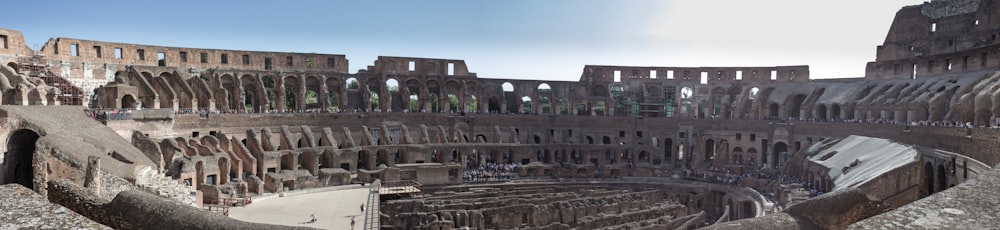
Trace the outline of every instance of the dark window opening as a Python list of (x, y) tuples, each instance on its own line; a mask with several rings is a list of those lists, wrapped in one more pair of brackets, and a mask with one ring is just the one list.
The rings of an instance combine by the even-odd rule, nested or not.
[(97, 58), (102, 58), (102, 51), (100, 46), (93, 46), (94, 50), (95, 50), (95, 54)]
[(242, 63), (245, 65), (249, 65), (250, 63), (250, 59), (249, 55), (242, 55)]
[(220, 55), (220, 62), (223, 64), (228, 64), (229, 62), (228, 57), (229, 59), (229, 55), (224, 53)]
[(291, 56), (286, 56), (286, 65), (289, 66), (293, 66), (293, 57)]
[(749, 140), (751, 141), (755, 141), (756, 137), (756, 135), (754, 134), (749, 134)]
[(307, 68), (312, 68), (314, 65), (313, 58), (309, 57), (307, 59), (306, 57)]
[(199, 132), (195, 131), (196, 132), (192, 132), (192, 137), (195, 138), (193, 137), (197, 137), (201, 134)]
[(271, 58), (265, 58), (264, 60), (264, 64), (265, 70), (271, 70), (272, 68), (272, 62)]
[(621, 137), (625, 137), (625, 131), (619, 131), (619, 136)]
[(203, 63), (208, 63), (208, 54), (203, 52), (204, 53), (200, 53), (200, 62)]
[(179, 54), (179, 58), (181, 62), (187, 62), (187, 52), (180, 52)]
[(336, 61), (334, 58), (327, 58), (327, 66), (333, 68), (331, 67), (335, 67)]
[(7, 40), (7, 36), (5, 35), (0, 35), (0, 48), (7, 49), (8, 47)]
[(145, 53), (143, 49), (139, 49), (136, 51), (138, 59), (141, 60), (145, 60), (145, 55), (144, 55)]
[(737, 140), (741, 140), (742, 136), (742, 134), (740, 133), (736, 133), (736, 135), (735, 139)]

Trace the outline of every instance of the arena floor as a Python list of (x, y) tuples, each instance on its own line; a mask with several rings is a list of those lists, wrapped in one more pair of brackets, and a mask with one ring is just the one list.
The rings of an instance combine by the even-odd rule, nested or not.
[[(258, 201), (256, 197), (253, 203), (245, 207), (235, 207), (230, 209), (230, 217), (244, 221), (293, 226), (304, 226), (325, 229), (350, 229), (351, 217), (358, 217), (354, 229), (362, 229), (364, 221), (360, 205), (368, 199), (369, 188), (355, 184), (349, 185), (292, 192), (286, 193), (283, 198), (276, 195), (266, 195)], [(318, 218), (316, 222), (310, 223), (312, 213)]]

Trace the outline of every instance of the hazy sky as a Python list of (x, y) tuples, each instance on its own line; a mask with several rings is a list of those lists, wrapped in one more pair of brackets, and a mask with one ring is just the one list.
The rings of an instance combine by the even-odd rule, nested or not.
[(679, 0), (659, 1), (627, 0), (527, 0), (473, 1), (463, 0), (397, 1), (163, 1), (148, 2), (117, 1), (8, 1), (0, 18), (0, 27), (23, 31), (29, 46), (37, 50), (51, 37), (67, 37), (93, 40), (182, 47), (268, 51), (309, 52), (347, 55), (352, 73), (373, 63), (378, 55), (462, 59), (481, 77), (578, 81), (584, 65), (668, 66), (751, 66), (810, 65), (812, 78), (862, 77), (866, 63), (875, 59), (875, 47), (882, 43), (895, 12), (903, 6), (921, 4), (924, 0), (885, 1), (859, 0), (824, 1), (796, 0)]

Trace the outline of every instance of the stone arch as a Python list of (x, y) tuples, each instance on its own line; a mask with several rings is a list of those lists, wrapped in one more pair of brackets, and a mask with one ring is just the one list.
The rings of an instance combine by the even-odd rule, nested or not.
[(364, 96), (360, 86), (360, 81), (354, 77), (350, 77), (345, 80), (344, 85), (347, 105), (344, 109), (357, 109), (362, 110), (366, 107), (364, 99), (368, 96)]
[(520, 110), (517, 111), (520, 113), (526, 113), (524, 114), (532, 113), (531, 109), (532, 107), (533, 102), (531, 97), (527, 96), (523, 96), (520, 100), (522, 107)]
[(425, 81), (426, 85), (428, 94), (427, 102), (426, 100), (421, 109), (431, 112), (438, 112), (441, 110), (440, 105), (440, 98), (442, 90), (441, 84), (436, 80), (431, 80)]
[[(757, 154), (758, 152), (756, 148), (748, 148), (746, 151), (745, 158), (747, 162), (747, 164), (753, 166), (757, 164), (756, 160)], [(766, 160), (765, 156), (761, 156), (762, 161)]]
[(773, 168), (781, 168), (779, 167), (784, 164), (780, 160), (782, 155), (786, 155), (788, 150), (788, 146), (785, 142), (781, 142), (779, 141), (774, 144), (772, 149), (773, 149), (772, 153), (771, 160), (774, 163), (770, 166)]
[(302, 96), (303, 101), (301, 103), (302, 105), (300, 109), (311, 110), (316, 110), (323, 109), (323, 104), (321, 98), (323, 92), (322, 90), (322, 86), (323, 81), (317, 76), (310, 75), (305, 78), (305, 83), (303, 86), (305, 90)]
[(328, 77), (325, 81), (327, 89), (327, 110), (336, 112), (340, 110), (342, 104), (341, 99), (345, 94), (344, 88), (341, 83), (341, 79), (336, 77)]
[(744, 164), (744, 156), (743, 149), (740, 147), (734, 147), (730, 155), (731, 157), (731, 164), (741, 165)]
[(383, 91), (385, 87), (384, 82), (380, 82), (380, 78), (370, 78), (365, 81), (365, 87), (369, 92), (363, 96), (368, 96), (368, 101), (365, 101), (365, 105), (371, 110), (381, 109), (386, 104), (385, 101), (387, 101), (387, 95), (384, 95)]
[(538, 105), (536, 106), (539, 108), (539, 112), (546, 114), (557, 113), (553, 107), (552, 99), (553, 91), (550, 85), (546, 83), (540, 83), (536, 88), (536, 96)]
[(423, 98), (421, 92), (421, 83), (416, 79), (409, 79), (404, 82), (405, 86), (404, 89), (406, 90), (407, 96), (407, 109), (415, 112), (420, 111), (423, 103), (421, 101)]
[(776, 103), (771, 103), (768, 108), (768, 115), (770, 119), (774, 119), (779, 118), (779, 114), (780, 108), (778, 104)]
[(403, 97), (410, 95), (405, 93), (402, 86), (399, 80), (395, 78), (388, 78), (385, 82), (386, 91), (388, 95), (386, 95), (389, 102), (389, 109), (392, 111), (402, 111), (408, 107)]
[(488, 100), (488, 111), (491, 113), (497, 113), (501, 111), (501, 105), (499, 99), (495, 96), (491, 96)]
[(515, 113), (519, 112), (520, 104), (520, 99), (517, 94), (516, 87), (512, 83), (508, 82), (501, 83), (501, 88), (503, 95), (503, 99), (506, 104), (506, 111), (510, 113)]
[(462, 84), (457, 81), (453, 79), (445, 81), (445, 95), (448, 100), (444, 102), (446, 107), (447, 111), (457, 111), (464, 110), (463, 106), (465, 106), (463, 102), (464, 98), (458, 96), (463, 95), (463, 89)]
[(11, 67), (16, 73), (20, 73), (19, 67), (17, 63), (13, 62), (9, 62), (8, 64), (7, 62), (7, 66)]
[(303, 104), (299, 97), (299, 91), (302, 86), (297, 77), (293, 76), (287, 76), (281, 80), (284, 87), (284, 108), (288, 110), (298, 110), (303, 108)]
[(217, 96), (219, 100), (217, 106), (227, 111), (238, 110), (240, 107), (238, 102), (240, 97), (239, 92), (240, 92), (239, 88), (237, 84), (237, 79), (233, 75), (229, 74), (224, 74), (219, 77), (219, 86), (222, 90), (221, 91), (222, 93)]
[(924, 167), (923, 165), (924, 177), (925, 181), (924, 181), (926, 188), (925, 186), (926, 191), (923, 195), (928, 196), (935, 193), (935, 180), (934, 168), (930, 162), (925, 162)]
[(596, 85), (592, 87), (591, 88), (591, 96), (596, 97), (608, 97), (609, 91), (607, 86), (603, 85)]
[(263, 109), (262, 98), (259, 97), (264, 95), (260, 93), (262, 89), (257, 80), (254, 76), (248, 74), (240, 77), (240, 83), (243, 90), (243, 95), (241, 95), (243, 99), (241, 103), (243, 111), (250, 112), (261, 112)]
[(137, 100), (130, 94), (125, 94), (121, 99), (121, 108), (128, 109), (132, 109), (137, 108)]
[(711, 161), (715, 158), (716, 152), (717, 154), (716, 141), (713, 139), (706, 139), (704, 143), (705, 148), (702, 152), (704, 153), (703, 158), (704, 161)]
[(41, 178), (34, 178), (35, 170), (33, 163), (33, 159), (36, 152), (36, 142), (40, 136), (37, 132), (27, 129), (20, 129), (13, 132), (8, 139), (7, 146), (7, 150), (4, 154), (0, 162), (0, 178), (3, 184), (17, 183), (30, 189), (34, 189), (34, 181)]
[(937, 183), (937, 190), (938, 192), (943, 191), (948, 188), (948, 184), (947, 171), (944, 165), (938, 165), (936, 170), (937, 178), (935, 179)]
[(263, 92), (260, 98), (263, 99), (261, 103), (262, 105), (267, 104), (262, 107), (267, 110), (271, 110), (276, 109), (275, 104), (275, 87), (276, 81), (270, 76), (264, 76), (261, 78), (262, 86), (262, 90)]
[(838, 120), (842, 118), (841, 113), (841, 108), (839, 104), (835, 103), (832, 103), (830, 107), (830, 114), (829, 119), (834, 120)]
[(801, 112), (801, 108), (807, 96), (803, 94), (796, 94), (790, 98), (786, 107), (786, 117), (791, 118), (801, 118), (802, 116)]
[(822, 104), (818, 104), (816, 107), (815, 111), (816, 119), (820, 120), (821, 121), (827, 120), (828, 116), (827, 115), (827, 109), (826, 105)]

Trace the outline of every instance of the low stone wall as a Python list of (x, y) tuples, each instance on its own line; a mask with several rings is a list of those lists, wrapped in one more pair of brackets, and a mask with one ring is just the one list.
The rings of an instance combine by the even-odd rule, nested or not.
[(112, 200), (103, 199), (67, 180), (49, 181), (49, 200), (54, 203), (60, 204), (89, 218), (100, 223), (116, 229), (231, 229), (250, 230), (289, 229), (315, 229), (311, 228), (252, 223), (237, 220), (189, 206), (139, 190), (130, 190), (121, 192)]

